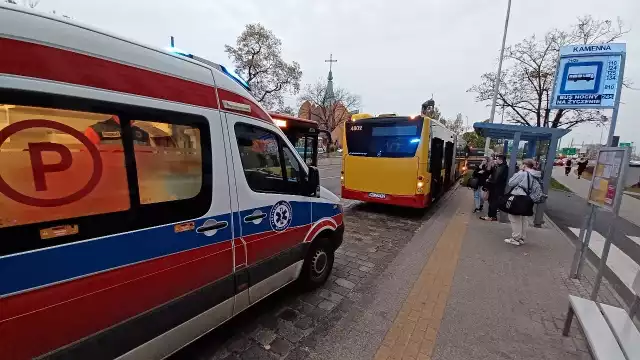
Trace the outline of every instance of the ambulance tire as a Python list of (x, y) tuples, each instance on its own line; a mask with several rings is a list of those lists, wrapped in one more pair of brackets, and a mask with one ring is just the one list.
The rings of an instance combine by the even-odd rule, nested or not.
[(332, 270), (334, 259), (334, 248), (329, 240), (325, 238), (318, 238), (312, 242), (308, 250), (298, 281), (301, 287), (305, 290), (312, 290), (321, 286), (326, 282)]

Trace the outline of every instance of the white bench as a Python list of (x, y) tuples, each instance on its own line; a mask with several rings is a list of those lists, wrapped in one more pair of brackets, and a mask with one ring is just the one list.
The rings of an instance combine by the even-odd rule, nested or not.
[[(640, 333), (629, 316), (633, 317), (633, 313), (629, 314), (623, 309), (604, 304), (600, 304), (590, 300), (574, 296), (569, 296), (570, 305), (563, 332), (563, 336), (568, 336), (573, 316), (577, 317), (585, 334), (593, 356), (597, 360), (640, 360)], [(636, 294), (640, 293), (640, 271), (634, 282), (634, 290)], [(637, 296), (632, 310), (638, 302)]]

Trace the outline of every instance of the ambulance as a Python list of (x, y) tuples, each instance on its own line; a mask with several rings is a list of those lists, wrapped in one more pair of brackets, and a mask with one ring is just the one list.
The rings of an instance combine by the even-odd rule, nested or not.
[(318, 169), (304, 163), (293, 145), (242, 84), (226, 68), (183, 52), (153, 48), (57, 16), (35, 13), (12, 5), (0, 5), (0, 356), (3, 360), (40, 358), (65, 359), (162, 359), (294, 280), (311, 289), (326, 282), (344, 233), (343, 214), (338, 197), (319, 185)]

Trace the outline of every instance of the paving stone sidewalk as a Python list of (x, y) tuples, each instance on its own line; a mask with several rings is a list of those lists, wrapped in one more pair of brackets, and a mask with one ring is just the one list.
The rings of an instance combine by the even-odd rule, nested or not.
[(300, 293), (294, 286), (290, 286), (272, 295), (213, 332), (174, 356), (173, 360), (184, 359), (285, 359), (290, 360), (307, 358), (313, 353), (318, 342), (354, 307), (361, 301), (364, 292), (375, 280), (413, 236), (415, 232), (433, 211), (428, 212), (351, 202), (345, 212), (346, 229), (343, 245), (337, 250), (333, 272), (324, 286), (312, 292)]
[[(554, 226), (529, 230), (527, 242), (524, 246), (516, 247), (504, 243), (503, 239), (510, 235), (509, 224), (486, 223), (474, 218), (470, 223), (460, 256), (449, 299), (436, 341), (436, 348), (430, 359), (434, 360), (503, 359), (591, 359), (587, 344), (581, 331), (578, 321), (574, 320), (569, 338), (561, 335), (567, 310), (569, 294), (588, 298), (595, 275), (594, 267), (587, 265), (584, 269), (584, 275), (580, 280), (570, 279), (568, 275), (575, 248), (572, 243)], [(599, 301), (616, 306), (621, 306), (620, 300), (605, 280), (599, 294)]]

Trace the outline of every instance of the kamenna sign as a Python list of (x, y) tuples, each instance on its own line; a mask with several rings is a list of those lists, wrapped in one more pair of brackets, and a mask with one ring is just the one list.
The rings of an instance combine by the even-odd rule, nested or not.
[(613, 108), (617, 102), (622, 81), (626, 44), (597, 44), (593, 45), (574, 45), (560, 47), (559, 58), (551, 104), (551, 108), (575, 109), (580, 108)]

